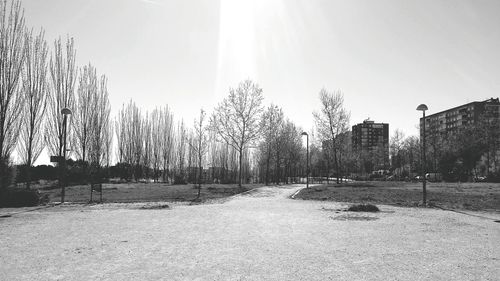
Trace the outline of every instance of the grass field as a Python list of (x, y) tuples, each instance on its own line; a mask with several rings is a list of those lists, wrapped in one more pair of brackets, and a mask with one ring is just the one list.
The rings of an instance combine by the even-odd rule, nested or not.
[[(191, 201), (196, 199), (198, 190), (196, 186), (192, 184), (186, 185), (172, 185), (161, 183), (118, 183), (116, 184), (103, 184), (102, 189), (102, 193), (103, 202), (151, 202), (168, 201), (172, 202), (185, 201)], [(245, 184), (241, 189), (235, 184), (208, 184), (202, 186), (200, 198), (202, 202), (207, 200), (228, 197), (243, 192), (247, 191), (261, 185), (255, 185)], [(78, 185), (74, 186), (66, 187), (65, 202), (71, 202), (86, 203), (90, 201), (90, 185)], [(48, 194), (49, 202), (60, 202), (61, 198), (61, 190), (52, 188), (50, 189), (38, 189), (42, 195)], [(93, 192), (93, 201), (99, 201), (100, 197), (100, 193)]]
[[(317, 200), (322, 200), (342, 202), (382, 204), (413, 207), (421, 205), (422, 201), (422, 183), (394, 182), (353, 182), (353, 183), (322, 185), (315, 186), (311, 188), (301, 190), (295, 197), (296, 199)], [(500, 212), (500, 184), (496, 183), (427, 183), (427, 199), (428, 205), (438, 207), (451, 209), (493, 211)]]

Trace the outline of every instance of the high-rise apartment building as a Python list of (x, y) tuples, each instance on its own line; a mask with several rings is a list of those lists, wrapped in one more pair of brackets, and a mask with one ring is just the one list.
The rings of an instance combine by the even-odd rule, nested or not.
[(389, 124), (385, 123), (376, 123), (370, 120), (365, 120), (364, 122), (353, 126), (352, 129), (352, 140), (353, 150), (358, 152), (363, 151), (372, 151), (378, 148), (383, 147), (387, 149), (387, 154), (388, 156), (389, 144)]
[(364, 161), (369, 161), (372, 165), (372, 169), (380, 169), (387, 168), (389, 161), (389, 124), (385, 123), (376, 123), (370, 120), (365, 120), (364, 122), (353, 126), (352, 129), (352, 146), (353, 152), (363, 155)]
[[(430, 115), (426, 117), (426, 136), (428, 137), (437, 134), (443, 134), (456, 131), (458, 129), (470, 125), (472, 125), (485, 118), (500, 118), (500, 105), (499, 98), (491, 98), (484, 101), (477, 101), (469, 103)], [(423, 136), (423, 118), (420, 118), (420, 135)]]

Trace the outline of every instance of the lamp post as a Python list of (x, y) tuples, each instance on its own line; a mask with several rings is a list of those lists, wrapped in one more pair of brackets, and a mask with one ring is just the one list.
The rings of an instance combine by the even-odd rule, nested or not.
[(421, 126), (423, 127), (423, 133), (421, 134), (422, 144), (422, 172), (423, 176), (422, 180), (423, 184), (423, 204), (425, 207), (426, 203), (426, 134), (425, 129), (426, 131), (426, 126), (425, 111), (429, 109), (428, 108), (425, 104), (420, 104), (417, 108), (416, 110), (424, 112), (423, 113), (423, 122)]
[(309, 188), (309, 155), (308, 140), (308, 136), (307, 132), (302, 132), (301, 134), (302, 136), (306, 136), (306, 188)]
[(62, 164), (62, 169), (60, 178), (61, 192), (61, 203), (64, 203), (65, 194), (65, 181), (64, 183), (62, 182), (62, 178), (64, 178), (64, 182), (65, 180), (65, 175), (63, 176), (63, 172), (64, 174), (66, 170), (66, 154), (67, 150), (66, 146), (67, 132), (67, 116), (73, 113), (71, 111), (69, 108), (64, 108), (61, 110), (61, 114), (63, 114), (63, 155), (59, 155), (62, 156), (62, 163), (60, 163), (60, 165)]

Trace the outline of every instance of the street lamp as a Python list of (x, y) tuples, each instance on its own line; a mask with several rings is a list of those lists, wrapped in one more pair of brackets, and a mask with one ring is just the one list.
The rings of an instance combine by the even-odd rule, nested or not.
[(425, 104), (420, 104), (417, 108), (416, 110), (424, 112), (423, 113), (423, 122), (421, 126), (423, 126), (423, 132), (421, 135), (423, 145), (422, 146), (422, 159), (423, 187), (423, 204), (425, 207), (426, 203), (426, 134), (425, 129), (426, 131), (426, 126), (425, 111), (429, 109), (428, 108)]
[[(69, 108), (64, 108), (61, 110), (61, 114), (63, 114), (63, 151), (63, 155), (59, 155), (62, 156), (62, 163), (63, 167), (61, 174), (65, 173), (66, 167), (66, 155), (67, 147), (66, 149), (67, 129), (67, 116), (73, 113), (71, 111)], [(61, 190), (61, 203), (64, 203), (65, 193), (65, 183), (62, 183), (61, 179), (63, 178), (62, 174), (60, 178)]]
[(306, 170), (306, 188), (309, 188), (309, 155), (308, 140), (308, 136), (307, 132), (302, 132), (301, 134), (302, 136), (306, 136)]

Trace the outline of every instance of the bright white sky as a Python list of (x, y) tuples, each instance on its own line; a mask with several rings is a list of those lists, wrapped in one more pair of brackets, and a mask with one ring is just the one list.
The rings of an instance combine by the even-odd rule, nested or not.
[(263, 87), (266, 105), (272, 102), (283, 108), (287, 116), (308, 131), (313, 127), (312, 111), (319, 109), (318, 93), (323, 86), (331, 91), (340, 90), (345, 93), (345, 105), (351, 112), (351, 123), (356, 124), (369, 117), (374, 121), (389, 123), (391, 132), (398, 127), (408, 135), (416, 135), (420, 113), (414, 109), (422, 102), (428, 105), (430, 114), (471, 101), (500, 96), (500, 1), (492, 0), (343, 0), (110, 0), (23, 0), (28, 26), (44, 27), (48, 41), (68, 34), (75, 38), (78, 65), (90, 62), (109, 78), (108, 86), (113, 113), (132, 98), (144, 110), (167, 104), (174, 110), (175, 117), (191, 124), (201, 108), (209, 111), (227, 95), (229, 87), (236, 87), (239, 81), (250, 78)]

